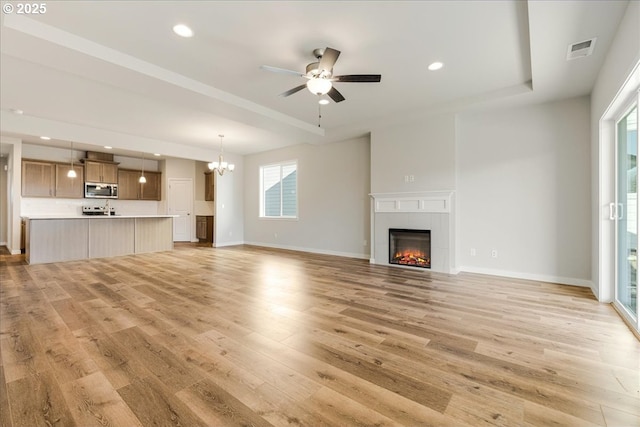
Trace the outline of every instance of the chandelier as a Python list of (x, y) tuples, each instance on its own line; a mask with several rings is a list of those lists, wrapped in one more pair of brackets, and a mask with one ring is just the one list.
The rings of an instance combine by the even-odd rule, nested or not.
[(220, 152), (219, 156), (218, 161), (210, 162), (208, 165), (209, 169), (213, 171), (217, 171), (221, 177), (226, 171), (233, 172), (235, 168), (235, 164), (230, 164), (223, 159), (223, 153), (222, 140), (225, 136), (223, 134), (219, 134), (220, 140)]

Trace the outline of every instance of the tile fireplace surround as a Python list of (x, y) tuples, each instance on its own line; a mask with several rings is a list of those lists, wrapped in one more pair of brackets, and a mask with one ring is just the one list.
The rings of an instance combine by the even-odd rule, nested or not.
[(454, 198), (454, 191), (432, 191), (428, 192), (396, 193), (371, 193), (371, 245), (372, 251), (370, 263), (404, 268), (408, 267), (394, 265), (389, 263), (389, 228), (431, 230), (431, 271), (452, 274), (458, 273), (455, 267)]

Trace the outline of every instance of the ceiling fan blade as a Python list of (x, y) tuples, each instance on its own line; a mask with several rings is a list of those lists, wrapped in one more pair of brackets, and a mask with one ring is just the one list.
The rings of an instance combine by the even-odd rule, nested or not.
[(320, 70), (331, 71), (338, 58), (340, 51), (327, 47), (326, 47), (324, 51), (320, 60), (319, 67)]
[(279, 96), (286, 97), (291, 95), (305, 88), (307, 84), (303, 84), (298, 86), (280, 94)]
[(364, 83), (381, 82), (381, 75), (377, 74), (358, 74), (356, 75), (348, 75), (336, 76), (331, 79), (338, 82), (366, 82)]
[(297, 76), (304, 77), (305, 75), (299, 72), (291, 70), (274, 67), (265, 65), (261, 65), (260, 68), (271, 72), (282, 73), (297, 75)]
[(327, 94), (333, 101), (337, 103), (345, 100), (344, 96), (334, 87), (332, 87)]

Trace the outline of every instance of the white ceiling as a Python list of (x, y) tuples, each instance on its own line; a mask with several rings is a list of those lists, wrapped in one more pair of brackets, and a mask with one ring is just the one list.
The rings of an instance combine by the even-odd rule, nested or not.
[[(26, 142), (64, 146), (72, 139), (80, 150), (109, 140), (117, 153), (159, 152), (167, 156), (197, 158), (218, 148), (218, 134), (225, 134), (225, 151), (242, 155), (300, 143), (322, 143), (362, 135), (378, 126), (437, 111), (459, 111), (486, 105), (539, 102), (589, 94), (628, 2), (624, 1), (502, 1), (89, 1), (47, 2), (46, 14), (34, 15), (2, 14), (0, 80), (1, 134), (21, 138)], [(277, 95), (305, 81), (296, 75), (266, 72), (259, 66), (268, 65), (302, 72), (313, 59), (312, 50), (328, 46), (342, 51), (334, 69), (335, 74), (382, 74), (381, 83), (335, 83), (347, 101), (322, 107), (321, 128), (318, 124), (318, 97), (305, 90), (283, 99)], [(597, 37), (594, 55), (567, 62), (567, 45)], [(171, 31), (176, 23), (188, 24), (195, 32), (194, 38), (180, 38)], [(435, 60), (444, 62), (444, 69), (432, 73), (426, 67)], [(45, 132), (54, 139), (45, 143), (37, 138)], [(13, 108), (25, 111), (23, 115), (12, 114)]]

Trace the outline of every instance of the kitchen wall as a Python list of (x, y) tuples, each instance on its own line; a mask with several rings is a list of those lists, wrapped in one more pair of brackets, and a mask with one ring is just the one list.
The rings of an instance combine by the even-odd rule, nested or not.
[[(304, 144), (247, 156), (244, 160), (244, 224), (245, 242), (252, 244), (321, 253), (335, 254), (361, 258), (369, 258), (369, 206), (370, 181), (369, 177), (370, 145), (368, 136), (339, 142), (320, 145)], [(298, 169), (298, 218), (294, 220), (284, 219), (259, 219), (259, 166), (297, 159)]]
[(194, 214), (197, 215), (210, 216), (215, 214), (215, 201), (205, 201), (205, 172), (209, 172), (208, 163), (201, 161), (196, 161), (195, 164), (194, 207)]

